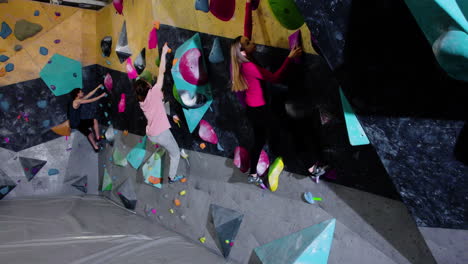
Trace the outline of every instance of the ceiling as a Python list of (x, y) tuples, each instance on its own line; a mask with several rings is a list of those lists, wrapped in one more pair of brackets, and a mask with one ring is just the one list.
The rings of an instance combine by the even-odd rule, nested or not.
[[(60, 5), (76, 7), (81, 8), (94, 10), (98, 10), (110, 3), (113, 0), (55, 0), (53, 1), (58, 3), (59, 1)], [(40, 2), (49, 3), (54, 2), (50, 0), (33, 0)]]

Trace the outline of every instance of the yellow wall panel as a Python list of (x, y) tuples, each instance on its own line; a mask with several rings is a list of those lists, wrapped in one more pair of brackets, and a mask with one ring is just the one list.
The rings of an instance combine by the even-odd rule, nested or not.
[(0, 63), (0, 68), (4, 67), (8, 63), (13, 63), (15, 67), (14, 71), (6, 73), (5, 77), (0, 77), (0, 87), (3, 86), (37, 78), (39, 77), (40, 68), (34, 63), (31, 57), (27, 51), (24, 49), (18, 52), (5, 63)]
[[(79, 10), (60, 24), (47, 32), (33, 42), (28, 43), (25, 47), (33, 59), (37, 66), (41, 68), (46, 65), (49, 59), (56, 53), (80, 61), (82, 60), (82, 27), (81, 29), (82, 14), (81, 10)], [(46, 47), (49, 51), (48, 55), (44, 56), (39, 53), (39, 48), (42, 46)], [(57, 39), (61, 40), (59, 44), (53, 43)]]
[[(199, 11), (194, 8), (194, 0), (179, 0), (175, 2), (171, 0), (152, 0), (153, 4), (153, 19), (161, 21), (161, 23), (191, 30), (230, 38), (234, 38), (243, 34), (245, 13), (245, 0), (236, 0), (236, 9), (233, 18), (229, 21), (225, 22), (218, 19), (210, 12), (206, 13)], [(289, 30), (281, 26), (274, 16), (269, 6), (268, 1), (261, 1), (259, 8), (253, 12), (253, 41), (259, 44), (283, 48), (289, 48), (288, 41), (288, 36), (295, 32), (295, 30)], [(317, 54), (312, 47), (310, 40), (310, 32), (305, 24), (300, 29), (304, 37), (304, 50), (308, 53)]]
[(96, 64), (97, 58), (97, 54), (96, 44), (96, 40), (97, 36), (96, 32), (96, 11), (88, 10), (82, 10), (81, 29), (82, 27), (82, 62), (83, 66), (86, 66)]
[[(53, 5), (45, 3), (41, 3), (42, 8), (46, 12), (42, 15), (47, 15), (47, 16), (49, 20), (54, 26), (60, 24), (75, 13), (81, 9), (66, 6), (58, 5)], [(59, 12), (60, 16), (56, 17), (55, 12)]]

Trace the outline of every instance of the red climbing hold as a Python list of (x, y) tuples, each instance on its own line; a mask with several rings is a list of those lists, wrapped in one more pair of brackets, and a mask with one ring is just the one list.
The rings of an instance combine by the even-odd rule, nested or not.
[(185, 81), (189, 82), (190, 84), (197, 85), (201, 85), (206, 84), (208, 80), (208, 76), (205, 69), (201, 52), (198, 48), (193, 48), (185, 52), (180, 61), (179, 66), (180, 72)]
[(214, 16), (223, 21), (228, 21), (233, 17), (235, 10), (235, 5), (236, 1), (234, 0), (210, 0), (210, 7), (209, 9)]

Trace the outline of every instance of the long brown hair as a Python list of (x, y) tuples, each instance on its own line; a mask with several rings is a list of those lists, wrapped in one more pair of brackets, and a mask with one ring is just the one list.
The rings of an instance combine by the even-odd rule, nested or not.
[(242, 36), (239, 36), (232, 42), (231, 47), (231, 91), (236, 92), (245, 91), (248, 87), (246, 82), (244, 78), (240, 72), (241, 63), (250, 61), (241, 53), (242, 51), (241, 40)]

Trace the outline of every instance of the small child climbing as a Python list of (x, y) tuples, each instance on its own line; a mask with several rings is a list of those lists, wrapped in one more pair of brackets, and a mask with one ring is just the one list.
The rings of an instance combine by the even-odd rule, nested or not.
[(231, 44), (231, 65), (232, 91), (237, 93), (241, 92), (245, 92), (245, 102), (247, 109), (247, 116), (253, 128), (254, 134), (254, 144), (250, 151), (250, 168), (250, 174), (247, 182), (256, 184), (265, 189), (263, 181), (257, 174), (256, 169), (256, 164), (259, 159), (261, 151), (266, 142), (267, 133), (271, 123), (271, 114), (265, 100), (263, 89), (261, 81), (267, 81), (277, 83), (282, 80), (292, 59), (302, 55), (302, 48), (296, 47), (292, 50), (279, 69), (273, 73), (261, 67), (254, 63), (252, 55), (256, 49), (255, 43), (251, 41), (252, 33), (252, 11), (251, 0), (246, 0), (246, 11), (244, 27), (244, 36), (237, 37)]
[(96, 142), (100, 140), (99, 125), (97, 119), (81, 119), (81, 105), (97, 101), (106, 95), (106, 93), (102, 93), (102, 94), (94, 98), (88, 99), (93, 96), (99, 88), (103, 87), (101, 83), (100, 85), (86, 95), (84, 95), (83, 91), (79, 88), (74, 89), (70, 93), (71, 100), (68, 109), (68, 116), (70, 127), (74, 129), (78, 129), (88, 140), (91, 144), (95, 152), (99, 152), (99, 147)]
[(158, 144), (163, 147), (168, 151), (170, 158), (169, 179), (169, 183), (178, 182), (185, 177), (181, 175), (176, 175), (180, 159), (180, 155), (181, 153), (177, 143), (170, 130), (171, 125), (168, 120), (163, 103), (163, 93), (162, 91), (164, 79), (164, 75), (166, 68), (166, 56), (169, 50), (170, 50), (166, 42), (162, 50), (161, 61), (159, 69), (159, 75), (156, 83), (152, 88), (151, 84), (142, 78), (138, 79), (134, 84), (134, 89), (141, 108), (147, 120), (146, 134), (151, 141)]

